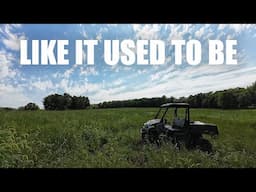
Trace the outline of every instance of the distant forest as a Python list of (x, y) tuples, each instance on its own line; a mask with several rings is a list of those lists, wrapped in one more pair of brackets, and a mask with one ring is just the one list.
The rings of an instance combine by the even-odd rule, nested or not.
[(200, 93), (195, 95), (191, 95), (188, 97), (180, 97), (180, 98), (161, 96), (163, 97), (146, 98), (136, 99), (117, 101), (113, 101), (103, 102), (93, 106), (96, 108), (108, 108), (131, 107), (159, 107), (162, 103), (177, 102), (182, 102), (189, 103), (191, 107), (196, 108), (216, 108), (229, 109), (252, 108), (256, 108), (256, 81), (252, 85), (245, 88), (236, 88), (228, 89), (220, 91), (204, 93)]
[[(175, 102), (180, 102), (189, 103), (191, 107), (196, 108), (210, 108), (233, 109), (237, 109), (256, 108), (256, 81), (252, 85), (245, 88), (236, 88), (228, 89), (220, 91), (204, 93), (200, 93), (195, 95), (191, 95), (187, 97), (181, 97), (179, 98), (162, 96), (162, 97), (145, 98), (135, 99), (116, 101), (106, 101), (98, 104), (94, 104), (90, 105), (89, 98), (84, 96), (72, 96), (67, 93), (62, 94), (64, 95), (55, 94), (49, 95), (44, 98), (43, 103), (45, 110), (66, 110), (70, 109), (75, 110), (75, 109), (98, 108), (110, 108), (133, 107), (159, 107), (161, 104)], [(21, 110), (37, 110), (40, 108), (34, 103), (29, 103), (25, 106), (22, 106), (17, 109)], [(0, 107), (0, 110), (14, 110), (14, 108), (4, 107)]]

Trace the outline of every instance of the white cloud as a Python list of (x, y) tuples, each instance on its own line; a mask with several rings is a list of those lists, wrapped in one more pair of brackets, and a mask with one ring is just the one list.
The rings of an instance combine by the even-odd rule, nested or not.
[(137, 74), (140, 75), (144, 74), (148, 71), (145, 69), (139, 69), (138, 71), (137, 69)]
[(191, 33), (192, 29), (193, 29), (193, 25), (191, 24), (171, 24), (167, 27), (169, 27), (170, 33), (170, 34), (167, 40), (168, 40), (169, 43), (172, 40), (181, 40), (185, 38), (183, 36), (187, 33)]
[(219, 24), (218, 26), (218, 30), (222, 30), (228, 25), (224, 24)]
[(65, 78), (69, 78), (72, 73), (74, 72), (75, 68), (76, 67), (71, 67), (71, 68), (67, 70), (63, 73), (63, 77)]
[[(107, 27), (104, 27), (100, 28), (99, 32), (101, 33), (106, 32), (108, 32), (108, 28)], [(107, 24), (107, 26), (108, 26), (108, 25)]]
[(117, 86), (121, 85), (123, 82), (123, 80), (122, 79), (119, 79), (115, 80), (112, 84), (112, 85)]
[(161, 27), (161, 25), (155, 24), (152, 25), (150, 24), (141, 25), (137, 24), (133, 24), (132, 26), (134, 31), (136, 35), (135, 35), (137, 39), (151, 40), (152, 39), (159, 39), (159, 34)]
[[(256, 67), (246, 68), (238, 66), (210, 66), (206, 65), (198, 66), (190, 66), (183, 68), (183, 66), (170, 65), (171, 61), (171, 56), (166, 57), (166, 64), (161, 66), (147, 66), (143, 67), (139, 66), (132, 66), (116, 65), (111, 67), (105, 65), (101, 70), (97, 71), (96, 66), (76, 65), (70, 66), (67, 70), (62, 73), (58, 72), (53, 73), (54, 81), (48, 80), (36, 79), (28, 85), (38, 93), (30, 93), (32, 98), (42, 93), (46, 94), (54, 90), (63, 91), (75, 95), (86, 95), (94, 102), (100, 102), (108, 100), (120, 100), (144, 97), (152, 97), (165, 95), (178, 97), (201, 92), (205, 92), (219, 90), (232, 87), (245, 86), (256, 80)], [(135, 38), (140, 39), (159, 39), (163, 37), (166, 42), (172, 39), (185, 39), (188, 37), (192, 38), (196, 37), (201, 39), (214, 38), (224, 38), (231, 39), (237, 36), (239, 32), (250, 30), (253, 25), (239, 25), (235, 24), (229, 25), (219, 25), (217, 33), (214, 31), (216, 26), (211, 30), (208, 25), (157, 25), (147, 25), (133, 25), (133, 29), (135, 33)], [(0, 80), (10, 77), (14, 77), (18, 80), (19, 90), (13, 85), (14, 81), (8, 86), (0, 83), (0, 100), (1, 104), (8, 103), (9, 98), (16, 103), (15, 94), (21, 98), (18, 101), (19, 105), (24, 105), (29, 100), (23, 94), (29, 86), (21, 86), (17, 77), (18, 69), (13, 70), (12, 64), (15, 60), (14, 55), (4, 51), (0, 51)], [(0, 29), (0, 37), (7, 49), (18, 50), (17, 41), (21, 38), (25, 38), (25, 35), (16, 33), (18, 28), (22, 25), (3, 25)], [(106, 27), (102, 27), (96, 34), (98, 40), (102, 40), (102, 38), (108, 30)], [(92, 78), (99, 82), (89, 82), (90, 75), (96, 76), (100, 75), (104, 76), (105, 80), (101, 77)], [(80, 34), (85, 38), (89, 38), (87, 33), (84, 29)], [(229, 33), (224, 29), (230, 29)], [(239, 49), (239, 54), (243, 53)], [(9, 92), (13, 96), (8, 96)], [(163, 30), (164, 34), (159, 33)], [(111, 81), (112, 77), (116, 79)], [(85, 53), (83, 58), (86, 59)]]
[(58, 86), (58, 88), (59, 88), (65, 92), (66, 92), (72, 95), (87, 95), (89, 93), (93, 93), (100, 89), (101, 84), (93, 83), (88, 83), (85, 79), (85, 81), (81, 83), (73, 81), (70, 81), (66, 79), (62, 79)]
[[(97, 75), (99, 74), (97, 70), (92, 66), (88, 66), (84, 67), (80, 65), (76, 64), (73, 65), (73, 66), (68, 69), (63, 73), (56, 72), (58, 73), (53, 73), (52, 77), (53, 76), (55, 78), (62, 78), (69, 79), (72, 74), (77, 72), (78, 72), (78, 75), (83, 76), (93, 75)], [(83, 54), (83, 58), (85, 61), (86, 56), (84, 51)], [(80, 66), (80, 72), (77, 71), (75, 72), (76, 68), (79, 68)]]
[[(99, 83), (90, 83), (87, 79), (84, 81), (74, 81), (67, 79), (62, 79), (59, 84), (56, 84), (56, 88), (58, 88), (64, 92), (70, 93), (72, 95), (84, 95), (89, 96), (91, 103), (97, 103), (105, 101), (120, 100), (148, 97), (158, 97), (163, 95), (179, 97), (182, 96), (187, 96), (191, 94), (195, 94), (201, 92), (205, 92), (221, 90), (227, 88), (241, 86), (246, 86), (255, 81), (256, 77), (256, 67), (252, 67), (242, 68), (238, 66), (214, 66), (204, 65), (195, 67), (193, 66), (182, 69), (174, 65), (167, 67), (163, 67), (162, 70), (153, 73), (148, 81), (144, 81), (140, 84), (133, 83), (136, 81), (126, 84), (123, 78), (120, 78), (114, 81), (106, 83), (109, 86), (104, 86), (104, 81)], [(52, 86), (52, 83), (46, 81), (42, 83), (38, 81), (37, 85), (43, 89)]]
[(187, 67), (186, 69), (182, 69), (174, 66), (167, 69), (166, 68), (148, 77), (152, 78), (140, 84), (134, 84), (128, 87), (124, 84), (118, 87), (106, 88), (99, 86), (100, 89), (96, 90), (94, 93), (90, 94), (90, 99), (95, 103), (106, 101), (118, 100), (122, 100), (146, 97), (158, 97), (163, 95), (179, 97), (184, 96), (188, 96), (191, 94), (196, 94), (201, 92), (205, 92), (221, 90), (234, 87), (244, 87), (249, 85), (256, 80), (256, 67), (250, 67), (242, 68), (238, 66), (217, 66), (201, 65), (203, 66), (191, 67)]
[(32, 86), (40, 90), (45, 91), (48, 89), (53, 89), (55, 87), (53, 83), (51, 83), (53, 82), (49, 80), (43, 81), (39, 79), (40, 80), (31, 83), (31, 87)]
[(117, 27), (119, 25), (117, 24), (107, 24), (108, 27)]
[[(256, 79), (255, 70), (256, 72), (256, 67), (248, 68), (244, 69), (236, 66), (235, 67), (227, 66), (220, 67), (212, 66), (202, 66), (200, 67), (188, 68), (182, 71), (176, 70), (169, 75), (169, 78), (165, 78), (163, 82), (164, 75), (161, 80), (159, 79), (160, 83), (154, 82), (150, 85), (159, 93), (159, 97), (164, 94), (178, 97), (183, 96), (187, 96), (190, 94), (195, 94), (200, 92), (204, 92), (220, 90), (227, 88), (241, 86), (245, 86), (255, 81)], [(144, 89), (150, 92), (151, 88), (149, 87)], [(173, 77), (175, 74), (175, 78)]]
[(235, 31), (237, 33), (241, 33), (241, 32), (250, 30), (254, 28), (255, 26), (255, 24), (219, 24), (218, 29), (219, 30), (221, 31), (225, 29), (226, 28), (228, 28)]
[(94, 68), (96, 67), (89, 66), (87, 67), (80, 67), (80, 74), (78, 75), (82, 76), (86, 76), (93, 75), (95, 76), (99, 74), (99, 72)]
[(111, 71), (117, 73), (125, 71), (131, 71), (133, 68), (132, 64), (131, 66), (127, 66), (119, 63), (118, 64), (110, 66)]
[(23, 94), (23, 90), (19, 88), (15, 87), (14, 87), (11, 85), (0, 84), (0, 106), (5, 107), (12, 107), (17, 108), (15, 107), (23, 106), (30, 102), (31, 102), (31, 100)]
[(84, 29), (81, 33), (83, 37), (83, 38), (88, 39), (88, 35), (86, 31)]
[(119, 100), (124, 100), (127, 98), (123, 97), (126, 93), (125, 88), (126, 90), (126, 86), (119, 86), (121, 87), (109, 88), (105, 88), (101, 87), (101, 89), (97, 89), (97, 91), (92, 94), (88, 93), (90, 94), (90, 97), (89, 97), (92, 102), (92, 103), (96, 103), (104, 101)]
[(52, 76), (54, 78), (58, 78), (60, 75), (60, 73), (56, 72), (57, 73), (53, 73)]
[(96, 35), (96, 38), (100, 43), (102, 39), (102, 33), (101, 32)]
[(195, 32), (195, 36), (199, 39), (203, 36), (201, 35), (204, 35), (206, 26), (205, 25), (203, 26), (198, 30)]
[(0, 80), (4, 79), (5, 78), (9, 77), (11, 78), (15, 76), (16, 74), (15, 70), (11, 68), (13, 60), (14, 61), (15, 61), (15, 57), (10, 53), (9, 53), (4, 50), (0, 50)]
[(239, 33), (245, 30), (248, 30), (249, 28), (253, 26), (254, 25), (248, 24), (229, 24), (229, 27), (235, 31), (235, 32)]
[(26, 39), (26, 37), (24, 33), (21, 33), (13, 32), (22, 26), (19, 24), (15, 24), (11, 25), (9, 24), (5, 24), (0, 30), (0, 34), (2, 38), (1, 39), (3, 43), (6, 47), (7, 48), (16, 51), (18, 51), (20, 47), (19, 41), (23, 39)]
[(68, 79), (78, 66), (79, 66), (81, 65), (74, 64), (71, 68), (67, 69), (64, 73), (59, 75), (61, 77)]
[(175, 70), (175, 65), (170, 65), (172, 66), (168, 66), (163, 69), (163, 68), (159, 71), (158, 72), (154, 72), (154, 70), (150, 77), (151, 81), (160, 80), (166, 75), (173, 74), (172, 72)]

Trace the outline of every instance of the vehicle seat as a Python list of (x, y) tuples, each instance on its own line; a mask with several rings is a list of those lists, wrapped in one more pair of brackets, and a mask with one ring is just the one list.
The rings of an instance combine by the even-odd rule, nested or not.
[(185, 119), (183, 119), (175, 118), (173, 121), (173, 127), (176, 128), (183, 128), (185, 124)]

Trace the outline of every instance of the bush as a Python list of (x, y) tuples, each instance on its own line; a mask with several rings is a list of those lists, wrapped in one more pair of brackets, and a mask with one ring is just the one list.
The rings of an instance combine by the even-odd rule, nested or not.
[(25, 110), (25, 106), (22, 106), (18, 107), (18, 110), (22, 111)]
[(44, 99), (43, 103), (46, 110), (58, 110), (75, 109), (86, 109), (90, 104), (88, 97), (82, 96), (76, 97), (78, 96), (73, 96), (73, 97), (66, 93), (64, 93), (64, 95), (55, 94), (49, 95), (46, 97)]
[[(25, 107), (24, 105), (24, 110), (39, 110), (40, 109), (39, 106), (34, 103), (28, 103)], [(21, 107), (18, 109), (23, 109)]]

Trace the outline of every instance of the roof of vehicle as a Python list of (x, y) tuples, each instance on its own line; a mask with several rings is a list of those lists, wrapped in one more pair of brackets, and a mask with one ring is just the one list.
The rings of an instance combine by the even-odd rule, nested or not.
[(187, 103), (167, 103), (163, 104), (160, 106), (161, 108), (174, 107), (189, 107), (189, 104)]

